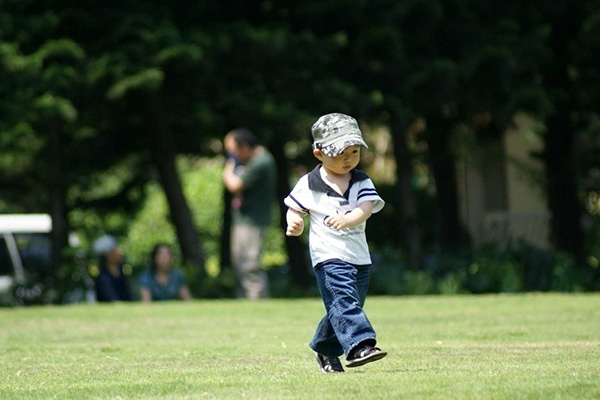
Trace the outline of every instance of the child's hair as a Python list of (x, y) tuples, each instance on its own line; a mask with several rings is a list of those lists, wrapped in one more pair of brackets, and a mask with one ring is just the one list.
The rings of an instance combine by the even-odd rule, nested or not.
[(246, 128), (238, 128), (231, 132), (235, 141), (238, 146), (244, 145), (244, 144), (252, 148), (256, 147), (258, 143), (256, 137), (253, 132)]

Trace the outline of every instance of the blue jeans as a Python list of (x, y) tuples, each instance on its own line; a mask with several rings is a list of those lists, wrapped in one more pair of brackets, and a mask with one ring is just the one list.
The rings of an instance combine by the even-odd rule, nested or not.
[(315, 272), (317, 282), (327, 313), (320, 322), (309, 346), (318, 353), (328, 357), (337, 357), (343, 354), (348, 355), (352, 349), (365, 340), (370, 345), (374, 346), (376, 342), (376, 334), (363, 309), (366, 297), (369, 281), (370, 265), (357, 266), (337, 259), (333, 259), (316, 265)]

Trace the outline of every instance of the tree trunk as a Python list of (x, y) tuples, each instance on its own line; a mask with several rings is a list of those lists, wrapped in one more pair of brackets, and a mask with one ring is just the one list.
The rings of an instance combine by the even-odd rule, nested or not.
[(205, 258), (201, 249), (198, 235), (194, 226), (191, 212), (184, 195), (176, 166), (174, 146), (167, 131), (165, 120), (157, 97), (152, 93), (143, 93), (142, 97), (147, 131), (151, 138), (151, 153), (159, 174), (159, 178), (169, 205), (171, 220), (175, 228), (184, 261), (194, 264), (199, 268), (201, 276), (205, 276)]
[(451, 132), (454, 123), (450, 120), (438, 117), (427, 118), (427, 139), (429, 151), (430, 164), (433, 172), (436, 189), (436, 220), (438, 245), (442, 251), (454, 251), (467, 244), (465, 232), (460, 222), (458, 202), (457, 181), (455, 166), (455, 161), (450, 144)]
[(582, 208), (577, 196), (578, 188), (574, 149), (577, 130), (571, 118), (574, 98), (568, 72), (570, 59), (569, 52), (569, 45), (575, 38), (580, 26), (580, 17), (575, 9), (576, 5), (569, 4), (565, 14), (558, 19), (552, 30), (551, 47), (554, 51), (555, 67), (548, 78), (548, 86), (554, 90), (554, 113), (546, 120), (547, 132), (544, 137), (545, 141), (544, 158), (546, 166), (548, 198), (549, 207), (552, 215), (551, 230), (551, 236), (552, 240), (558, 248), (579, 257), (583, 255), (584, 250), (583, 246), (584, 236), (581, 224)]
[(411, 182), (413, 173), (412, 168), (410, 151), (407, 145), (406, 134), (406, 125), (399, 121), (393, 121), (391, 125), (391, 133), (396, 164), (397, 185), (398, 195), (392, 199), (401, 215), (401, 231), (408, 248), (409, 258), (409, 262), (411, 269), (416, 270), (420, 269), (420, 262), (422, 250), (421, 243), (421, 232), (418, 222), (418, 211), (416, 194), (412, 188)]
[[(545, 138), (545, 145), (544, 156), (546, 167), (548, 202), (552, 217), (551, 222), (551, 234), (552, 240), (558, 248), (579, 257), (583, 255), (583, 233), (581, 225), (582, 208), (577, 195), (578, 188), (573, 156), (574, 138), (573, 129), (567, 115), (555, 115), (547, 120), (548, 128)], [(565, 103), (565, 108), (560, 109), (568, 113), (568, 107)]]
[(227, 269), (232, 269), (231, 246), (231, 226), (232, 228), (231, 202), (233, 197), (229, 191), (224, 187), (223, 194), (223, 198), (224, 204), (222, 218), (222, 228), (220, 240), (220, 266), (221, 272)]
[(288, 261), (290, 268), (291, 283), (293, 287), (305, 288), (312, 282), (312, 278), (310, 274), (311, 267), (307, 260), (306, 251), (299, 238), (285, 236), (285, 232), (287, 224), (286, 219), (287, 208), (282, 200), (290, 193), (290, 187), (288, 181), (290, 171), (288, 165), (283, 149), (284, 143), (279, 136), (272, 145), (271, 151), (275, 159), (278, 170), (278, 182), (277, 186), (278, 190), (279, 207), (280, 213), (280, 223), (285, 240), (285, 245), (288, 257)]

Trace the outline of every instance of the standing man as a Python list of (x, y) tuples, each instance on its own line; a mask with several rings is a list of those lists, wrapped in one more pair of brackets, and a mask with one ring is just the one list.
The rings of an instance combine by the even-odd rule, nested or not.
[(247, 129), (240, 128), (230, 132), (225, 136), (224, 143), (228, 156), (223, 174), (223, 179), (226, 189), (233, 194), (232, 209), (231, 255), (237, 281), (236, 296), (252, 299), (265, 298), (269, 296), (268, 279), (266, 271), (261, 268), (261, 257), (265, 230), (272, 222), (272, 210), (276, 195), (276, 165), (273, 157), (267, 149), (259, 145), (253, 133)]

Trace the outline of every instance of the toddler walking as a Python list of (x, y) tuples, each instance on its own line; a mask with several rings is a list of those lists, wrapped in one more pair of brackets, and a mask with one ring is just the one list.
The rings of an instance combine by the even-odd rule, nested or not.
[(376, 334), (363, 309), (368, 288), (371, 260), (365, 233), (366, 221), (372, 214), (381, 210), (385, 203), (378, 194), (371, 179), (363, 172), (356, 169), (360, 159), (361, 147), (367, 147), (356, 120), (350, 116), (338, 113), (321, 116), (311, 128), (314, 141), (312, 154), (321, 162), (316, 168), (301, 178), (283, 202), (289, 207), (286, 215), (287, 225), (286, 236), (300, 236), (304, 229), (304, 217), (308, 214), (310, 218), (309, 247), (312, 264), (314, 268), (317, 282), (327, 313), (320, 322), (310, 345), (315, 354), (322, 371), (328, 373), (345, 372), (338, 356), (346, 354), (346, 367), (357, 367), (383, 358), (388, 354), (376, 346)]

